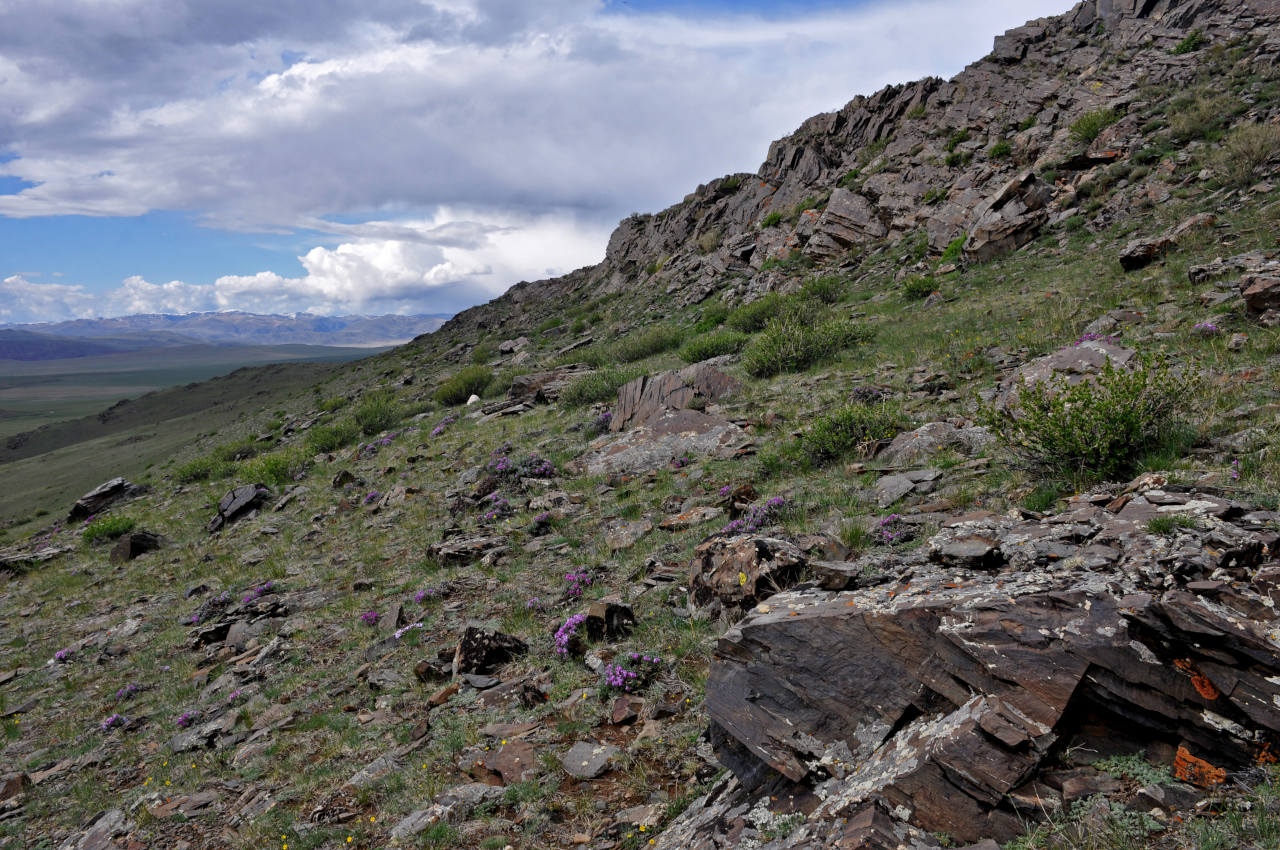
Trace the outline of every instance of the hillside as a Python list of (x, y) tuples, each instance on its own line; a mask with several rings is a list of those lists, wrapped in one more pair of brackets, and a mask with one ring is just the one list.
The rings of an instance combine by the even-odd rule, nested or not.
[[(154, 428), (172, 452), (146, 471), (130, 465), (130, 430), (74, 449), (103, 467), (103, 488), (48, 515), (32, 509), (0, 539), (1, 848), (698, 848), (1266, 848), (1280, 835), (1280, 559), (1280, 28), (1280, 4), (1258, 0), (1091, 0), (996, 38), (994, 51), (953, 78), (894, 86), (810, 121), (773, 145), (759, 172), (715, 178), (667, 210), (622, 221), (601, 265), (515, 287), (404, 346), (253, 398), (237, 383), (235, 413), (208, 425), (195, 416)], [(163, 406), (218, 390), (217, 382), (173, 392)], [(18, 464), (63, 463), (59, 447)]]

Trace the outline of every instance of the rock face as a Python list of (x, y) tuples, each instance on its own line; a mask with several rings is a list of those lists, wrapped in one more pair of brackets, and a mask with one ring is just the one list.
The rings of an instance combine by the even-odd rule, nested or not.
[(1048, 219), (1047, 205), (1053, 196), (1053, 188), (1042, 181), (1030, 170), (1025, 170), (1002, 186), (976, 209), (973, 215), (976, 221), (968, 233), (964, 246), (965, 255), (976, 261), (982, 262), (1016, 249), (1030, 241)]
[(682, 409), (662, 412), (643, 425), (613, 439), (603, 438), (594, 443), (589, 451), (568, 466), (571, 472), (595, 475), (623, 472), (643, 472), (678, 463), (681, 459), (708, 456), (727, 458), (737, 456), (752, 444), (743, 429), (723, 418), (694, 410)]
[(1116, 368), (1125, 368), (1133, 359), (1136, 353), (1119, 345), (1112, 339), (1083, 339), (1075, 345), (1066, 347), (1025, 364), (1001, 382), (997, 390), (996, 405), (1001, 409), (1007, 409), (1016, 403), (1019, 388), (1037, 383), (1051, 383), (1061, 379), (1069, 385), (1075, 385), (1100, 373), (1108, 361)]
[(715, 605), (730, 610), (744, 610), (781, 589), (792, 585), (807, 561), (805, 555), (792, 543), (778, 539), (748, 535), (711, 537), (695, 549), (690, 570), (690, 602), (697, 606)]
[(594, 370), (585, 364), (571, 364), (548, 371), (520, 375), (513, 378), (508, 393), (508, 398), (512, 401), (531, 403), (545, 403), (557, 401), (561, 392), (574, 380), (590, 373)]
[(527, 644), (522, 640), (500, 632), (483, 629), (475, 626), (468, 626), (456, 649), (452, 664), (452, 671), (455, 676), (467, 673), (485, 674), (490, 673), (527, 651)]
[(635, 379), (620, 388), (609, 428), (614, 433), (648, 422), (667, 411), (689, 408), (696, 400), (715, 401), (730, 395), (740, 387), (739, 382), (708, 363), (699, 363), (680, 370), (673, 370)]
[(68, 514), (68, 521), (81, 521), (100, 512), (115, 502), (145, 493), (147, 488), (132, 483), (120, 476), (98, 486), (78, 499)]
[(160, 536), (152, 532), (144, 531), (138, 531), (123, 535), (114, 546), (110, 554), (111, 562), (121, 562), (133, 560), (143, 554), (156, 550), (161, 547), (162, 540)]
[[(901, 564), (883, 571), (880, 585), (836, 592), (804, 586), (767, 598), (718, 642), (707, 687), (707, 706), (718, 755), (746, 792), (777, 793), (780, 782), (817, 800), (808, 822), (828, 824), (862, 813), (878, 802), (920, 830), (948, 833), (956, 841), (1007, 840), (1022, 832), (1015, 801), (1053, 810), (1065, 794), (1039, 781), (1069, 747), (1088, 741), (1154, 741), (1168, 753), (1177, 778), (1206, 787), (1222, 782), (1228, 771), (1252, 765), (1280, 740), (1280, 621), (1272, 601), (1280, 594), (1280, 563), (1270, 559), (1278, 537), (1265, 512), (1254, 512), (1217, 494), (1169, 487), (1149, 475), (1124, 490), (1075, 497), (1063, 513), (1038, 521), (986, 515), (952, 523), (931, 540), (926, 555), (901, 556)], [(804, 828), (778, 847), (862, 846), (819, 842)], [(1183, 516), (1168, 536), (1148, 531), (1152, 517)], [(700, 839), (684, 846), (714, 847), (706, 820)]]
[(1240, 290), (1245, 302), (1248, 313), (1267, 327), (1273, 327), (1280, 324), (1280, 273), (1245, 274), (1240, 280)]
[(1120, 254), (1119, 261), (1124, 271), (1133, 271), (1144, 267), (1158, 259), (1177, 245), (1180, 239), (1186, 234), (1194, 230), (1212, 227), (1216, 222), (1214, 215), (1202, 213), (1189, 218), (1160, 236), (1153, 239), (1144, 239), (1134, 240), (1127, 244)]
[(261, 484), (249, 484), (234, 488), (222, 497), (219, 503), (216, 515), (208, 522), (207, 529), (211, 534), (217, 532), (226, 526), (250, 514), (263, 504), (270, 494), (270, 490)]

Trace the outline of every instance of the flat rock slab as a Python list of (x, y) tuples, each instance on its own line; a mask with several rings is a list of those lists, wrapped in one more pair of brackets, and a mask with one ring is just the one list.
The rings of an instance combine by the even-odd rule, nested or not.
[(207, 531), (214, 533), (250, 514), (265, 502), (270, 493), (268, 488), (261, 484), (250, 484), (236, 487), (224, 495), (219, 503), (216, 515), (208, 522)]
[(577, 742), (562, 758), (562, 763), (567, 772), (577, 778), (586, 780), (598, 778), (612, 768), (614, 760), (620, 751), (612, 745), (587, 742)]
[(808, 562), (804, 553), (792, 543), (780, 539), (752, 535), (714, 536), (695, 547), (690, 567), (690, 603), (695, 606), (705, 606), (715, 603), (728, 610), (749, 608), (778, 590), (794, 583)]
[(596, 441), (589, 451), (568, 465), (575, 474), (602, 475), (614, 473), (639, 473), (667, 467), (680, 458), (718, 457), (731, 458), (743, 453), (752, 443), (747, 434), (736, 425), (720, 417), (689, 409), (663, 412), (649, 422), (621, 435)]
[(130, 561), (135, 559), (143, 554), (159, 549), (162, 543), (160, 535), (146, 531), (139, 531), (126, 534), (120, 537), (110, 553), (110, 560), (115, 563)]
[(1019, 388), (1035, 384), (1061, 380), (1071, 386), (1100, 374), (1108, 360), (1117, 369), (1126, 368), (1135, 356), (1135, 352), (1110, 341), (1100, 339), (1083, 340), (1075, 345), (1066, 347), (1027, 363), (999, 384), (996, 400), (997, 407), (1004, 409), (1016, 404)]
[(148, 491), (146, 487), (134, 484), (122, 477), (118, 477), (105, 482), (79, 498), (70, 510), (68, 516), (69, 521), (80, 521), (98, 513), (115, 502), (140, 495)]
[(655, 525), (647, 518), (633, 521), (621, 520), (613, 521), (605, 527), (605, 540), (610, 549), (616, 551), (630, 548), (651, 531)]
[(432, 544), (428, 548), (429, 554), (442, 565), (466, 565), (482, 559), (489, 555), (507, 550), (510, 542), (506, 536), (473, 536), (454, 538)]
[(697, 399), (715, 401), (730, 395), (739, 389), (740, 383), (709, 363), (699, 363), (681, 369), (661, 372), (651, 376), (643, 376), (627, 383), (619, 389), (614, 411), (610, 421), (610, 431), (615, 433), (649, 421), (665, 411), (687, 408)]
[(683, 531), (698, 525), (718, 519), (724, 516), (724, 509), (714, 506), (693, 507), (686, 511), (668, 516), (659, 523), (659, 528), (669, 531)]

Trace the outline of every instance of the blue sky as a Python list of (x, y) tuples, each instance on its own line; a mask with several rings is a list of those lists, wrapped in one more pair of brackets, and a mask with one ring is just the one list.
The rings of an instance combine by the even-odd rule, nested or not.
[(259, 312), (382, 313), (450, 312), (487, 300), (518, 280), (550, 276), (601, 260), (610, 230), (629, 212), (662, 209), (711, 177), (756, 169), (769, 144), (808, 117), (893, 82), (953, 73), (990, 50), (992, 36), (1033, 17), (1065, 11), (1068, 0), (918, 0), (896, 3), (819, 0), (305, 0), (114, 0), (9, 0), (0, 6), (0, 323), (147, 312), (241, 309)]

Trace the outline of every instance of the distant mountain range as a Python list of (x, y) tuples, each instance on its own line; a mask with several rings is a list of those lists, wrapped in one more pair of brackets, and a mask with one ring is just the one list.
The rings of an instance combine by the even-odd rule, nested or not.
[(321, 316), (303, 313), (292, 315), (264, 315), (232, 311), (178, 315), (150, 314), (49, 323), (0, 325), (0, 359), (39, 360), (82, 357), (148, 348), (203, 343), (234, 345), (276, 345), (295, 344), (354, 347), (374, 347), (398, 344), (438, 329), (450, 315), (400, 316)]

